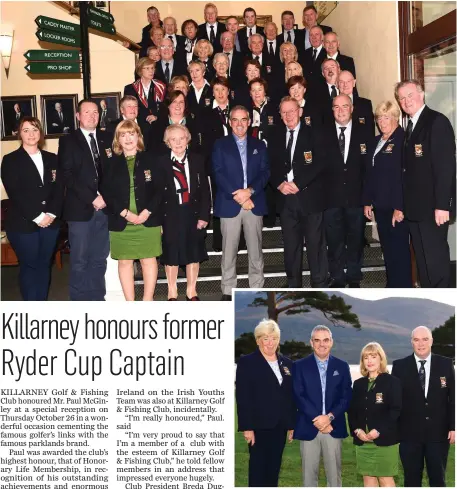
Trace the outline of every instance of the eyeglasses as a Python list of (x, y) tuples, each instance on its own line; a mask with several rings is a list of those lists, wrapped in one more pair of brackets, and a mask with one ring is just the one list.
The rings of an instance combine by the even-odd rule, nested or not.
[(163, 50), (174, 49), (174, 46), (160, 46), (160, 49)]

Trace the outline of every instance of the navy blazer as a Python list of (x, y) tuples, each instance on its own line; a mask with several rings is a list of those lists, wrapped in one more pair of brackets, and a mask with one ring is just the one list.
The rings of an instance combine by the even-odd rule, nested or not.
[[(237, 144), (233, 135), (229, 135), (216, 141), (213, 148), (212, 159), (213, 176), (216, 182), (217, 188), (214, 210), (214, 216), (228, 218), (237, 216), (242, 208), (233, 198), (232, 192), (244, 188), (244, 180), (242, 163)], [(247, 136), (247, 187), (252, 187), (254, 194), (251, 198), (255, 206), (251, 211), (258, 216), (262, 216), (268, 214), (264, 190), (270, 175), (266, 148), (264, 143), (250, 136)]]
[(238, 431), (261, 430), (279, 428), (290, 430), (294, 429), (296, 418), (296, 406), (294, 400), (292, 384), (292, 369), (293, 361), (279, 354), (278, 363), (283, 379), (281, 385), (270, 366), (258, 348), (254, 353), (243, 356), (238, 361), (236, 373), (236, 396), (238, 419)]
[(404, 130), (399, 126), (385, 143), (382, 148), (373, 159), (374, 152), (381, 137), (381, 135), (375, 137), (368, 146), (367, 153), (366, 171), (363, 194), (363, 205), (376, 207), (383, 209), (392, 209), (403, 210), (402, 169), (402, 158), (403, 152)]
[[(311, 355), (294, 363), (292, 372), (294, 393), (298, 409), (298, 416), (294, 434), (295, 439), (312, 441), (318, 434), (318, 430), (314, 426), (312, 420), (322, 414), (322, 392), (320, 376), (315, 355)], [(332, 423), (333, 431), (329, 434), (335, 438), (344, 438), (348, 437), (345, 414), (348, 409), (352, 396), (351, 377), (348, 363), (329, 355), (326, 379), (325, 406), (326, 413), (331, 413), (336, 417)]]

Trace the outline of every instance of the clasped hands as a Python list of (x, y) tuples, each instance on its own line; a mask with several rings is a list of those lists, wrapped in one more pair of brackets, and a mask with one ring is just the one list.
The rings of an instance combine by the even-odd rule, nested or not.
[(93, 202), (92, 201), (93, 206), (96, 211), (100, 210), (106, 207), (106, 204), (102, 196), (100, 195), (99, 194)]
[(334, 429), (332, 428), (330, 419), (328, 415), (320, 415), (316, 417), (312, 420), (312, 421), (314, 425), (321, 433), (325, 434), (329, 434)]
[(239, 189), (233, 192), (232, 191), (233, 199), (245, 210), (250, 210), (254, 208), (255, 206), (251, 198), (251, 192), (249, 188), (245, 188), (247, 189)]
[(150, 212), (146, 209), (145, 209), (139, 214), (138, 215), (126, 209), (125, 209), (120, 213), (122, 217), (123, 217), (129, 222), (132, 224), (136, 225), (140, 225), (144, 223), (149, 217), (150, 216)]
[(288, 182), (284, 181), (278, 186), (278, 190), (284, 195), (290, 195), (295, 194), (299, 192), (299, 188), (297, 186), (294, 182)]
[(55, 217), (50, 216), (49, 214), (45, 214), (45, 215), (38, 225), (39, 227), (44, 228), (49, 227), (53, 222), (55, 218)]
[(362, 442), (372, 442), (379, 437), (379, 432), (375, 429), (370, 430), (367, 434), (363, 429), (354, 430), (357, 432), (356, 435)]

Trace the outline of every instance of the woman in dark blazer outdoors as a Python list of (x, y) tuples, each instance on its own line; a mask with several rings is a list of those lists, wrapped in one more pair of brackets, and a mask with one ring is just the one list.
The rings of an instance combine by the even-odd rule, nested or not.
[(380, 103), (376, 108), (375, 116), (381, 135), (375, 137), (367, 152), (367, 165), (363, 195), (364, 213), (369, 220), (375, 220), (377, 224), (381, 247), (383, 252), (387, 277), (387, 287), (394, 288), (412, 288), (412, 281), (411, 262), (408, 225), (404, 220), (403, 209), (402, 174), (402, 159), (404, 135), (403, 129), (399, 126), (400, 110), (395, 103), (389, 101)]
[(165, 267), (168, 284), (168, 300), (177, 300), (178, 293), (177, 286), (178, 267), (185, 267), (187, 280), (186, 297), (188, 301), (199, 301), (196, 286), (200, 263), (208, 259), (205, 245), (206, 229), (209, 221), (211, 201), (207, 174), (205, 170), (204, 158), (190, 149), (189, 145), (191, 134), (186, 126), (178, 124), (172, 124), (165, 129), (164, 142), (169, 148), (167, 153), (159, 158), (158, 163), (163, 181), (162, 185), (165, 192), (162, 205), (163, 213), (163, 231), (162, 242), (163, 252), (161, 260)]
[(25, 116), (19, 124), (18, 133), (21, 144), (20, 148), (4, 156), (1, 167), (1, 178), (9, 199), (9, 205), (5, 225), (7, 237), (18, 259), (20, 269), (19, 274), (20, 289), (23, 300), (30, 301), (43, 301), (47, 299), (50, 281), (51, 264), (59, 232), (60, 223), (58, 219), (61, 214), (64, 191), (56, 155), (41, 149), (44, 144), (44, 133), (40, 122), (36, 117)]
[(386, 354), (379, 343), (373, 342), (368, 344), (361, 350), (360, 367), (361, 377), (354, 382), (351, 404), (348, 413), (348, 419), (350, 430), (356, 450), (357, 470), (363, 477), (365, 487), (395, 487), (394, 477), (398, 472), (398, 462), (399, 456), (397, 434), (397, 424), (401, 409), (402, 401), (401, 384), (399, 380), (388, 373)]
[(161, 255), (161, 219), (160, 206), (163, 190), (158, 174), (156, 161), (150, 153), (144, 152), (144, 143), (140, 128), (134, 121), (124, 120), (116, 127), (113, 143), (113, 155), (104, 170), (101, 192), (106, 203), (110, 236), (111, 258), (118, 260), (119, 276), (126, 301), (135, 301), (133, 261), (138, 258), (141, 264), (144, 283), (143, 301), (153, 301), (158, 270), (156, 257)]
[(287, 438), (291, 443), (296, 419), (296, 407), (293, 395), (292, 380), (292, 361), (280, 354), (278, 350), (280, 341), (280, 329), (275, 321), (264, 319), (255, 327), (254, 334), (258, 349), (253, 353), (241, 357), (238, 362), (236, 373), (236, 398), (238, 418), (238, 431), (243, 432), (244, 437), (249, 446), (250, 455), (248, 485), (252, 487), (277, 487), (283, 452)]

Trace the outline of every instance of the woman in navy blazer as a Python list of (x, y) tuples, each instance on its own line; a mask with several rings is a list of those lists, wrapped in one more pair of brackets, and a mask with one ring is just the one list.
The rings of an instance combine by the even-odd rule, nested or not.
[(391, 101), (381, 103), (376, 107), (375, 116), (381, 135), (375, 137), (367, 152), (367, 168), (363, 195), (364, 213), (369, 220), (375, 218), (377, 225), (386, 268), (387, 280), (387, 287), (406, 288), (412, 287), (411, 261), (408, 225), (404, 222), (403, 207), (402, 176), (402, 162), (404, 131), (399, 125), (400, 109)]
[(58, 236), (60, 224), (58, 218), (61, 213), (63, 201), (63, 187), (58, 169), (57, 155), (40, 149), (44, 144), (44, 136), (41, 124), (37, 118), (26, 116), (21, 121), (18, 129), (19, 137), (22, 143), (20, 148), (4, 156), (1, 167), (1, 178), (9, 199), (9, 206), (5, 226), (8, 239), (16, 254), (20, 265), (19, 277), (21, 294), (24, 300), (41, 301), (47, 298), (50, 280), (51, 262)]
[(278, 348), (280, 340), (280, 331), (278, 325), (272, 320), (262, 320), (255, 329), (254, 334), (258, 348), (255, 352), (240, 358), (238, 362), (236, 374), (236, 396), (238, 419), (238, 431), (242, 431), (245, 439), (249, 446), (250, 459), (249, 464), (249, 487), (277, 487), (283, 452), (286, 440), (292, 441), (296, 415), (296, 408), (293, 396), (292, 383), (292, 361), (278, 353)]

